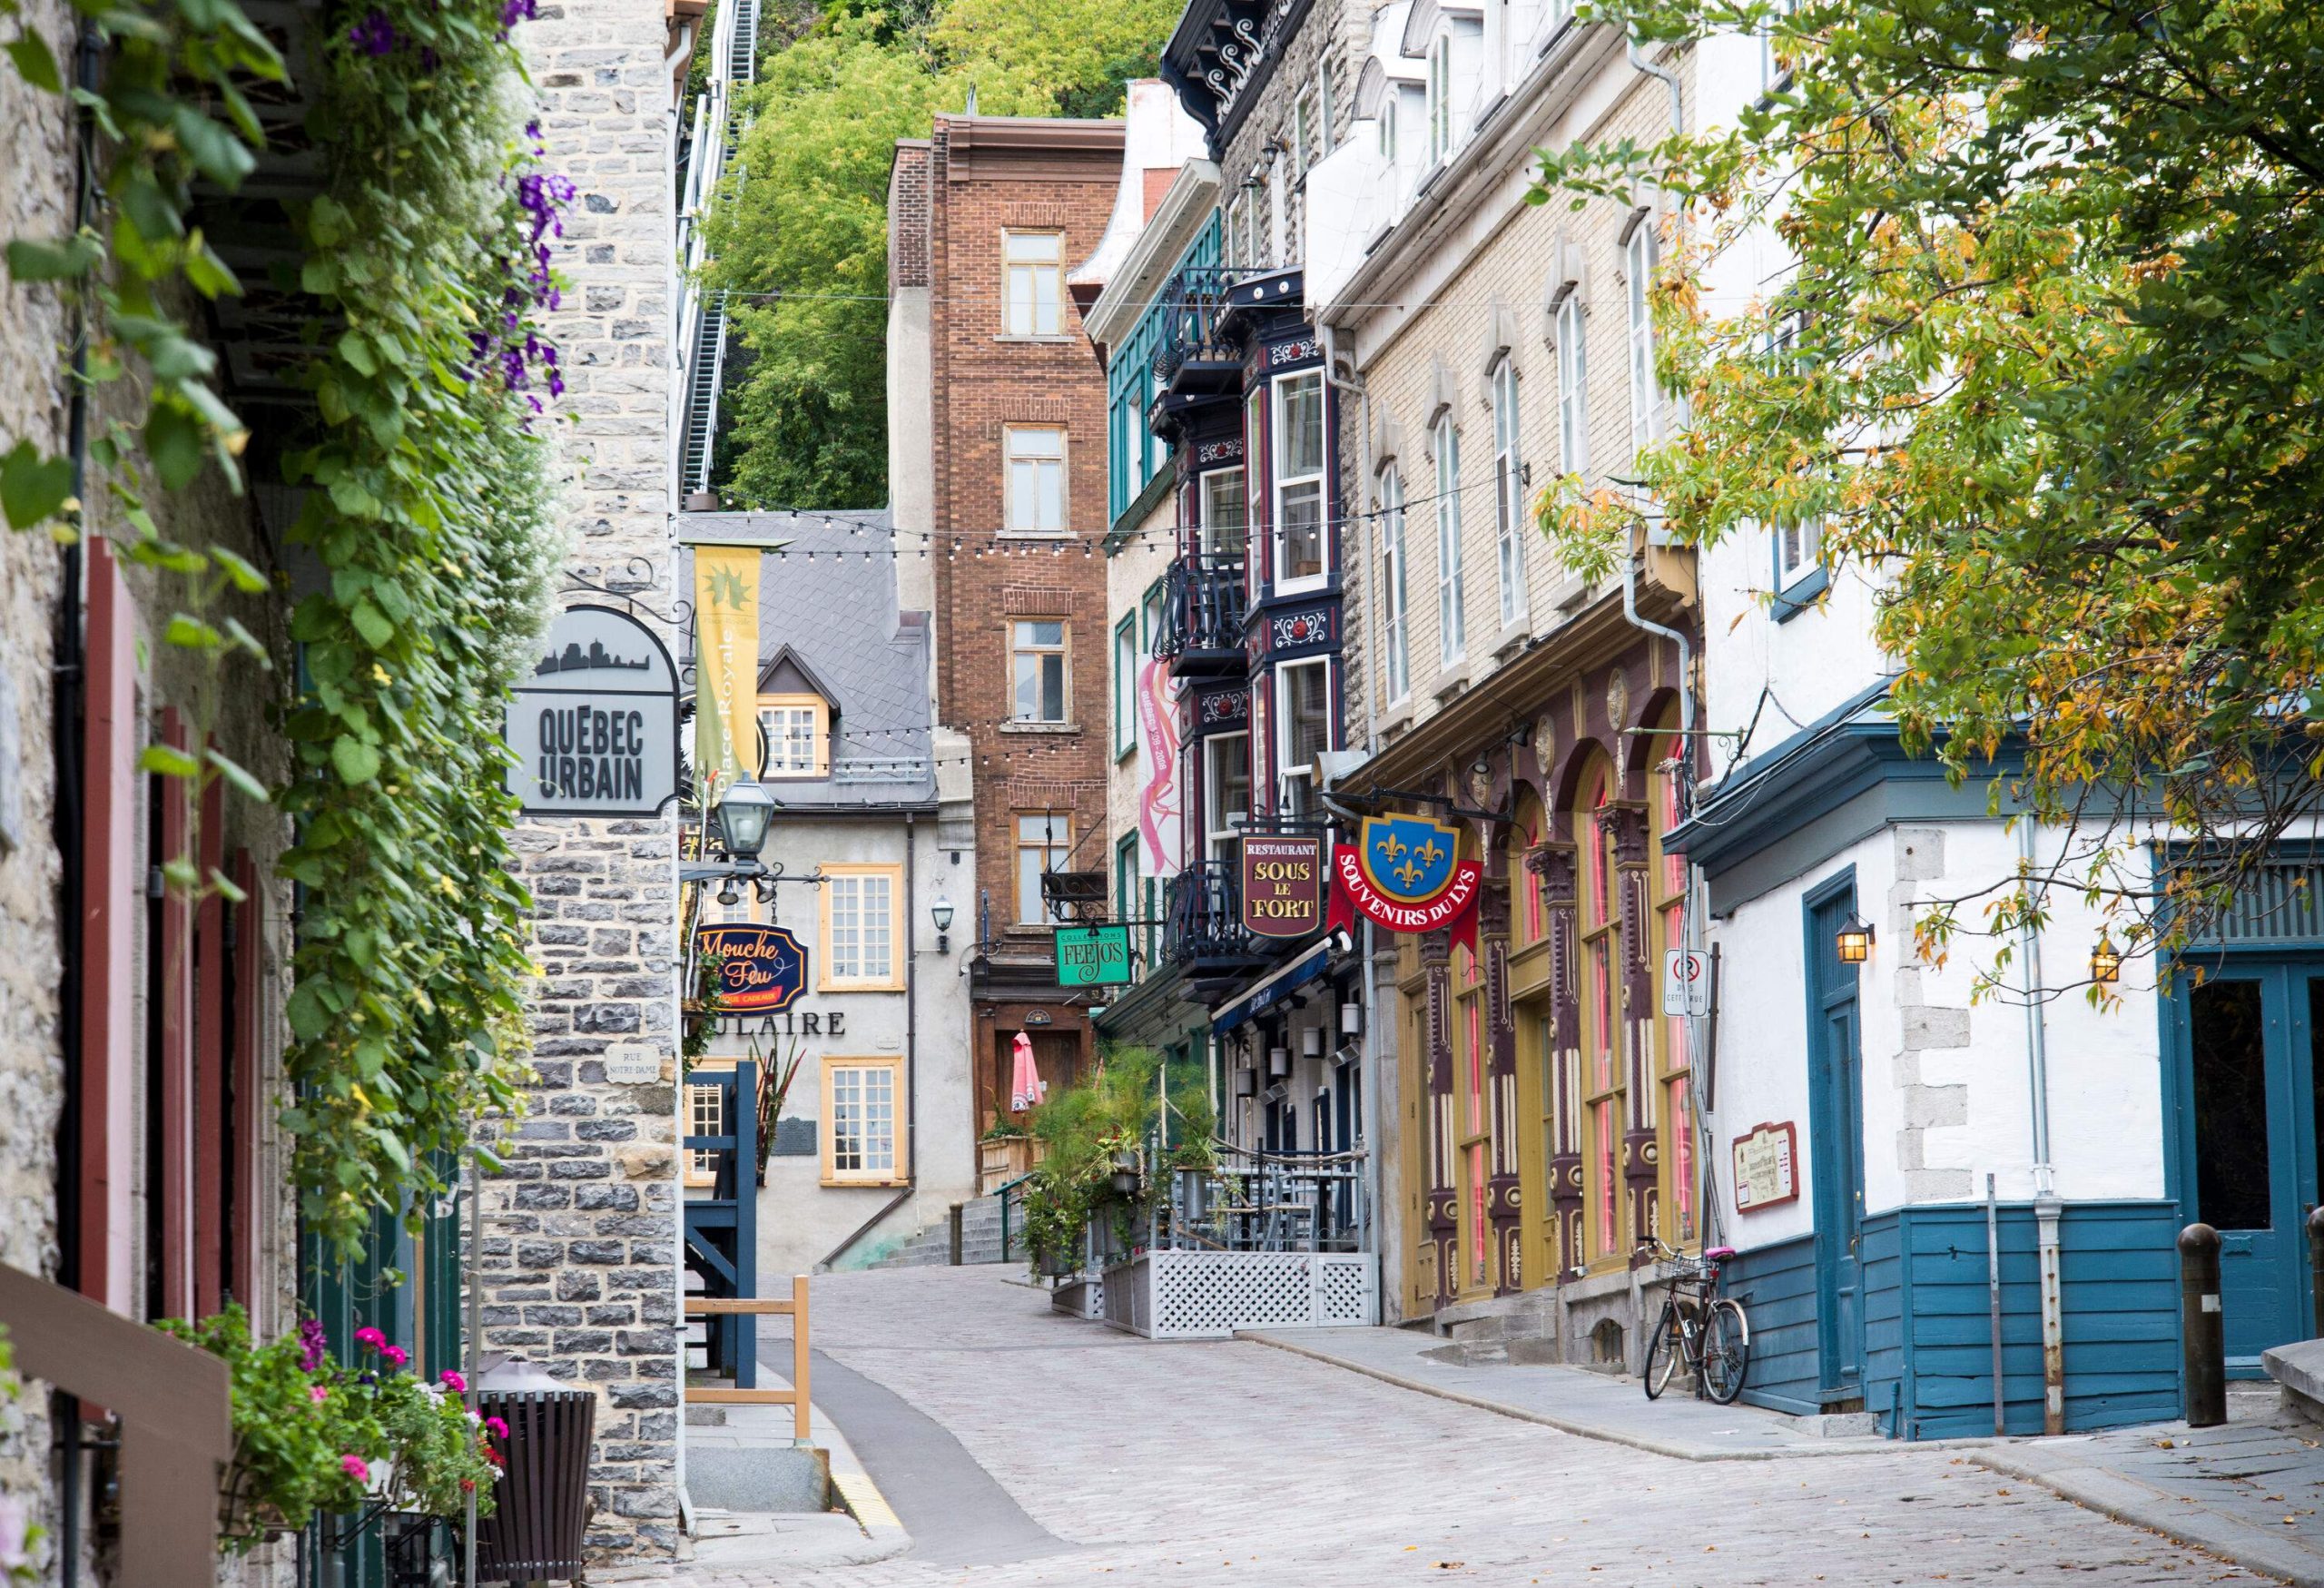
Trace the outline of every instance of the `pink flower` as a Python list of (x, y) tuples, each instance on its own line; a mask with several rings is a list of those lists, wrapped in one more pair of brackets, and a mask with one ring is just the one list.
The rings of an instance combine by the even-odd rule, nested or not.
[(328, 1389), (324, 1386), (315, 1385), (310, 1386), (310, 1398), (311, 1403), (320, 1405), (327, 1401), (329, 1395)]
[(464, 1377), (455, 1370), (445, 1370), (440, 1376), (441, 1382), (451, 1391), (458, 1394), (465, 1394), (468, 1386)]
[(482, 1426), (498, 1438), (505, 1440), (509, 1436), (509, 1425), (499, 1416), (489, 1416), (483, 1419)]
[(359, 1455), (349, 1454), (342, 1456), (341, 1466), (346, 1475), (360, 1482), (369, 1483), (370, 1475), (367, 1463)]
[(373, 1350), (379, 1350), (385, 1346), (386, 1341), (383, 1334), (378, 1327), (367, 1327), (357, 1331), (354, 1336), (358, 1344)]
[(387, 1346), (382, 1348), (380, 1353), (384, 1360), (392, 1366), (401, 1368), (409, 1360), (409, 1353), (399, 1346)]

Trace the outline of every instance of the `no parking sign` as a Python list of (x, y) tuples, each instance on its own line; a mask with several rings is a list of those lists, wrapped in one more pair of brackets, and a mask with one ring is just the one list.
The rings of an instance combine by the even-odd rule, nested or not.
[(1709, 1003), (1710, 956), (1703, 952), (1683, 949), (1674, 949), (1665, 952), (1661, 993), (1661, 1013), (1669, 1017), (1699, 1017), (1709, 1012)]

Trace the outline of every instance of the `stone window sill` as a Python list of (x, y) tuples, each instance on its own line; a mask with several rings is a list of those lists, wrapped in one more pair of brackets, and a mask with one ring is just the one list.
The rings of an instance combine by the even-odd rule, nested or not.
[(999, 725), (999, 730), (1001, 734), (1042, 735), (1078, 735), (1081, 731), (1081, 725), (1076, 722), (1053, 723), (1049, 722), (1009, 720)]

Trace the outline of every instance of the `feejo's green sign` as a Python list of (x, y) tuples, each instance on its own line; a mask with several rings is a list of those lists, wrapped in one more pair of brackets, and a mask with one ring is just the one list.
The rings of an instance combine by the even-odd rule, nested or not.
[(1131, 981), (1129, 928), (1126, 925), (1098, 925), (1055, 928), (1055, 951), (1059, 986), (1128, 985)]

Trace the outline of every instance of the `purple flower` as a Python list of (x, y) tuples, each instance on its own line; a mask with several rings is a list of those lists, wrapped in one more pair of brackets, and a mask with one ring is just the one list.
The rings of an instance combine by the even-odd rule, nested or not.
[(349, 31), (349, 41), (364, 53), (376, 58), (390, 54), (398, 42), (399, 36), (383, 10), (374, 8)]
[(301, 1353), (300, 1365), (302, 1371), (311, 1373), (317, 1370), (326, 1358), (328, 1348), (327, 1336), (320, 1319), (310, 1318), (303, 1319), (299, 1327)]
[(517, 23), (536, 18), (537, 12), (537, 0), (503, 0), (500, 23), (500, 36), (506, 38)]

